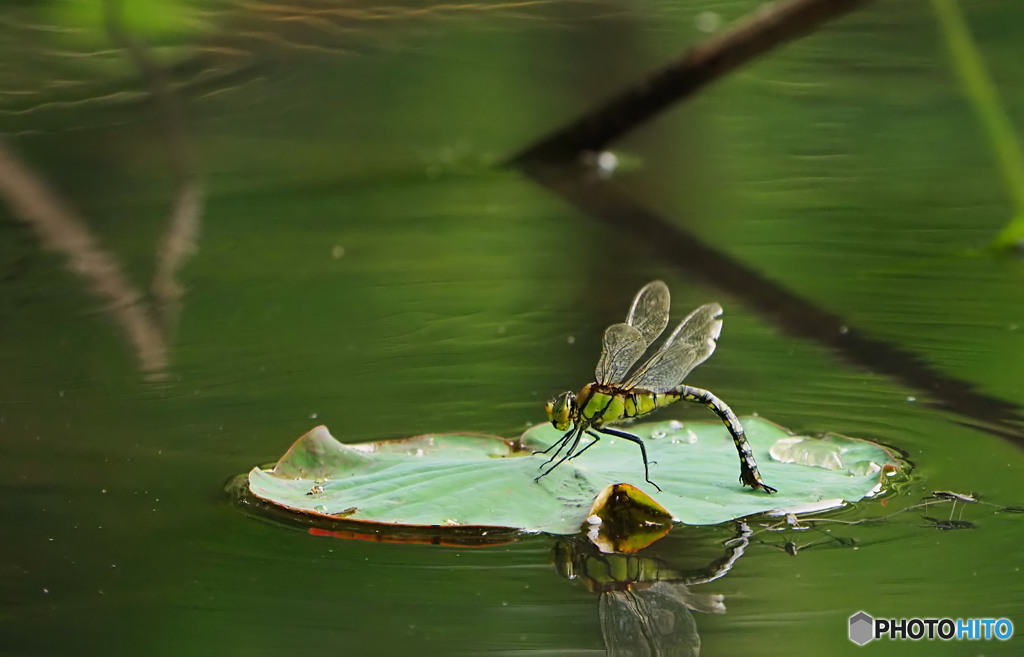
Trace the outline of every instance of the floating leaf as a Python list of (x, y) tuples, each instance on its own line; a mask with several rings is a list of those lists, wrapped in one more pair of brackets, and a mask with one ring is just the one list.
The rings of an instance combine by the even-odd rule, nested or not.
[[(521, 450), (496, 437), (465, 434), (428, 435), (402, 440), (355, 444), (340, 444), (322, 425), (300, 438), (271, 469), (254, 468), (249, 475), (249, 489), (255, 496), (288, 509), (339, 521), (427, 527), (502, 527), (559, 534), (577, 534), (594, 516), (595, 503), (600, 497), (638, 506), (633, 516), (649, 519), (660, 515), (685, 524), (707, 525), (768, 511), (782, 512), (797, 508), (828, 508), (878, 493), (886, 476), (897, 473), (904, 466), (892, 451), (871, 442), (831, 434), (823, 438), (800, 438), (761, 418), (745, 418), (743, 424), (765, 481), (780, 491), (772, 496), (740, 486), (738, 460), (731, 438), (719, 422), (682, 423), (675, 421), (629, 425), (630, 431), (645, 440), (651, 461), (651, 477), (664, 489), (660, 492), (644, 481), (642, 461), (636, 444), (607, 436), (581, 456), (566, 462), (535, 483), (546, 456), (531, 454), (557, 440), (562, 434), (547, 424), (532, 428), (521, 437)], [(615, 517), (630, 517), (630, 511), (619, 508)], [(628, 482), (630, 488), (605, 489)]]

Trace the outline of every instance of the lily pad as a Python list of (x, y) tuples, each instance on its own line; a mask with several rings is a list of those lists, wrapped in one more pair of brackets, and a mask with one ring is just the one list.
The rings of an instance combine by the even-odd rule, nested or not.
[(904, 467), (892, 450), (864, 440), (830, 434), (822, 438), (801, 438), (766, 420), (755, 417), (742, 420), (764, 480), (780, 491), (773, 496), (741, 486), (738, 480), (739, 464), (731, 438), (719, 422), (670, 422), (631, 424), (628, 430), (645, 440), (651, 462), (651, 477), (664, 489), (660, 492), (644, 481), (642, 461), (636, 444), (608, 437), (579, 457), (564, 463), (538, 482), (534, 481), (547, 457), (531, 453), (556, 441), (562, 434), (546, 423), (525, 432), (518, 446), (492, 436), (465, 434), (427, 435), (401, 440), (354, 444), (341, 444), (321, 425), (300, 438), (272, 468), (253, 468), (247, 480), (254, 496), (294, 511), (352, 522), (425, 527), (498, 527), (572, 535), (594, 519), (595, 502), (609, 486), (627, 483), (642, 491), (675, 522), (705, 526), (764, 512), (832, 508), (879, 493), (886, 478)]

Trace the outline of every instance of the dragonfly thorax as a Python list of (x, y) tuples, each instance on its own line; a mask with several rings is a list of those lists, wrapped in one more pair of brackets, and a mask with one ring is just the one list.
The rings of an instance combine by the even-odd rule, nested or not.
[(573, 421), (577, 414), (577, 403), (576, 396), (573, 392), (569, 391), (563, 393), (553, 400), (547, 403), (545, 407), (549, 419), (554, 427), (559, 430), (565, 431), (572, 425)]

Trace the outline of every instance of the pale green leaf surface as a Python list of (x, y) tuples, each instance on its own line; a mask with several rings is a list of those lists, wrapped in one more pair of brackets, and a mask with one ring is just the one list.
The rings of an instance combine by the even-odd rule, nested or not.
[[(651, 462), (651, 478), (663, 488), (661, 493), (645, 482), (639, 448), (629, 441), (606, 437), (580, 457), (566, 462), (535, 484), (535, 479), (547, 457), (512, 451), (504, 441), (490, 436), (449, 434), (422, 436), (405, 440), (346, 445), (337, 441), (321, 426), (302, 437), (272, 469), (254, 468), (249, 475), (250, 490), (256, 496), (292, 510), (373, 523), (428, 526), (480, 525), (564, 534), (578, 533), (597, 495), (609, 484), (630, 483), (645, 491), (679, 522), (695, 525), (715, 524), (767, 511), (838, 506), (877, 493), (886, 475), (903, 467), (893, 452), (871, 442), (834, 435), (800, 440), (773, 423), (755, 417), (742, 420), (765, 481), (780, 491), (772, 496), (739, 485), (739, 463), (731, 438), (719, 422), (680, 423), (675, 421), (630, 425), (628, 429), (645, 440)], [(528, 430), (521, 440), (527, 450), (544, 448), (561, 435), (547, 423)]]

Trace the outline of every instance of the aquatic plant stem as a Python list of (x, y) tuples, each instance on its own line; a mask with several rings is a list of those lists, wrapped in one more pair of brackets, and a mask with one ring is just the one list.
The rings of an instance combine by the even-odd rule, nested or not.
[(1000, 100), (998, 92), (989, 74), (981, 55), (976, 47), (965, 18), (956, 0), (930, 0), (937, 18), (951, 56), (952, 61), (968, 98), (979, 120), (995, 156), (1000, 173), (1014, 209), (1014, 217), (994, 240), (993, 247), (1003, 249), (1024, 244), (1024, 161), (1017, 136)]

